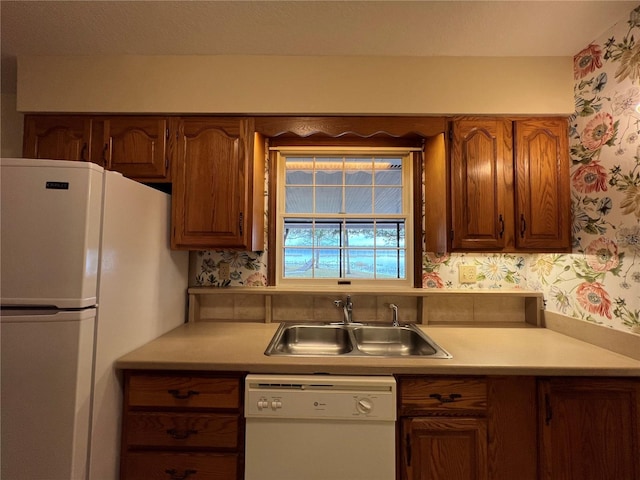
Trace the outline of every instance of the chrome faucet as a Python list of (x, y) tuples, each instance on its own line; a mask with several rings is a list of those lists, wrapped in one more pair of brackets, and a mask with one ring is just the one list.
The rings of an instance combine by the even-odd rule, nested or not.
[(334, 301), (334, 305), (338, 308), (342, 307), (343, 311), (343, 324), (352, 324), (352, 318), (353, 306), (350, 295), (347, 295), (346, 300), (347, 301), (337, 300)]
[(399, 326), (398, 311), (398, 307), (397, 305), (392, 303), (393, 304), (389, 304), (389, 308), (392, 309), (392, 326), (397, 327)]

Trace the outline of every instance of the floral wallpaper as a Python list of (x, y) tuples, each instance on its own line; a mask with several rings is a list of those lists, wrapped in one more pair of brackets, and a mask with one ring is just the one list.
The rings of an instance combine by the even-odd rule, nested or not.
[[(266, 256), (260, 252), (226, 251), (198, 251), (196, 262), (197, 266), (193, 281), (195, 286), (212, 286), (217, 287), (240, 286), (266, 286), (267, 282), (266, 273), (267, 269), (266, 262)], [(220, 263), (227, 263), (229, 267), (229, 279), (222, 278), (220, 271)]]
[[(571, 187), (573, 218), (573, 250), (571, 254), (444, 254), (426, 253), (423, 259), (423, 288), (458, 289), (532, 289), (544, 292), (546, 309), (627, 332), (640, 333), (640, 106), (640, 6), (600, 37), (574, 56), (575, 102), (576, 111), (570, 118)], [(266, 285), (266, 255), (253, 252), (208, 252), (199, 252), (192, 273), (192, 284), (205, 286)], [(477, 282), (473, 284), (459, 284), (457, 267), (461, 264), (472, 264), (477, 266)], [(230, 280), (219, 279), (218, 268), (220, 261), (230, 263)]]

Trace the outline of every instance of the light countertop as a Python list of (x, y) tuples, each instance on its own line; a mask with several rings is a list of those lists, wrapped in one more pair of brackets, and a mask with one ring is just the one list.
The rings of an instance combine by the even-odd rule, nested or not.
[(640, 361), (544, 328), (515, 328), (422, 326), (422, 330), (443, 348), (453, 355), (453, 359), (357, 357), (281, 357), (264, 355), (264, 351), (279, 325), (274, 323), (210, 322), (196, 322), (183, 325), (116, 360), (116, 367), (120, 369), (234, 371), (264, 373), (400, 374), (510, 375), (561, 376), (640, 376)]

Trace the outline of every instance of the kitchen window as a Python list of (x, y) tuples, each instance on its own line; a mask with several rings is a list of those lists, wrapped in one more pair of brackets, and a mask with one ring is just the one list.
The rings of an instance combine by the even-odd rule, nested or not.
[(276, 280), (278, 284), (299, 284), (303, 283), (332, 285), (374, 282), (403, 286), (411, 286), (413, 269), (412, 193), (411, 150), (406, 148), (345, 148), (340, 150), (315, 147), (278, 147), (277, 152), (277, 173), (278, 177), (276, 234), (277, 248)]

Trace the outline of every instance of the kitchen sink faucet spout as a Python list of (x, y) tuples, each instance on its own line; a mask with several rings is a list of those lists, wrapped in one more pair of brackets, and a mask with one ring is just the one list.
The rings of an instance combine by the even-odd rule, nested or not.
[(397, 327), (399, 326), (398, 311), (398, 307), (397, 305), (392, 303), (393, 304), (389, 304), (389, 307), (392, 311), (392, 326)]
[(346, 300), (347, 301), (337, 300), (334, 301), (334, 305), (339, 308), (342, 307), (343, 311), (343, 324), (352, 324), (352, 318), (353, 306), (350, 295), (347, 295)]

